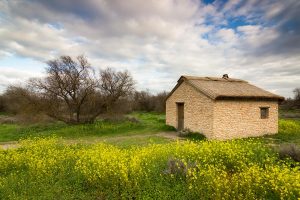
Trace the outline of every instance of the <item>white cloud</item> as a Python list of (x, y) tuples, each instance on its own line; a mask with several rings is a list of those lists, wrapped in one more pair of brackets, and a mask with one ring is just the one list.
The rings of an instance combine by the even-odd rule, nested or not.
[(33, 77), (39, 77), (43, 76), (43, 74), (37, 71), (35, 72), (26, 70), (16, 69), (9, 67), (0, 67), (0, 92), (4, 90), (5, 90), (6, 87), (13, 84), (22, 84), (30, 78)]
[[(288, 96), (299, 80), (300, 72), (295, 69), (299, 66), (299, 54), (290, 54), (280, 55), (271, 53), (261, 46), (271, 44), (282, 36), (276, 23), (267, 26), (262, 22), (250, 25), (240, 24), (235, 27), (229, 27), (228, 18), (233, 17), (244, 16), (250, 22), (260, 20), (270, 19), (282, 11), (282, 2), (270, 6), (268, 2), (260, 3), (258, 11), (256, 7), (260, 1), (246, 1), (232, 0), (224, 5), (219, 2), (207, 5), (195, 0), (181, 0), (145, 1), (131, 0), (127, 1), (113, 0), (62, 1), (58, 0), (49, 1), (43, 0), (33, 1), (0, 1), (0, 58), (10, 54), (33, 58), (40, 61), (44, 61), (62, 54), (73, 55), (73, 56), (84, 53), (97, 68), (103, 68), (109, 66), (119, 69), (129, 69), (137, 81), (140, 89), (148, 88), (152, 91), (170, 90), (181, 74), (189, 74), (207, 76), (220, 76), (224, 73), (249, 80), (267, 89), (275, 90), (280, 94)], [(0, 83), (7, 82), (8, 74), (0, 78)], [(289, 84), (277, 85), (285, 79), (289, 79)], [(9, 82), (14, 82), (14, 78), (10, 78)], [(257, 14), (263, 10), (265, 14)], [(288, 71), (293, 71), (292, 76)]]

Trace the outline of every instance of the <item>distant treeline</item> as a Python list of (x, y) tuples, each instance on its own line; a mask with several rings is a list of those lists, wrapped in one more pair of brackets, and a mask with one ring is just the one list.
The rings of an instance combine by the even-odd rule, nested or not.
[(293, 90), (294, 94), (294, 98), (288, 98), (284, 101), (282, 103), (280, 106), (282, 109), (292, 110), (293, 109), (300, 109), (300, 88), (296, 88)]
[(46, 76), (42, 78), (33, 78), (23, 85), (10, 85), (0, 97), (0, 112), (3, 112), (14, 115), (23, 116), (23, 118), (37, 120), (46, 116), (46, 117), (72, 124), (85, 123), (92, 123), (97, 117), (122, 114), (134, 111), (161, 112), (165, 112), (165, 100), (167, 96), (167, 92), (162, 92), (158, 94), (152, 94), (148, 91), (137, 91), (135, 88), (135, 82), (128, 71), (117, 71), (110, 68), (107, 68), (96, 73), (94, 68), (89, 63), (86, 57), (80, 55), (75, 59), (68, 56), (62, 56), (58, 58), (47, 62), (48, 66), (46, 69)]

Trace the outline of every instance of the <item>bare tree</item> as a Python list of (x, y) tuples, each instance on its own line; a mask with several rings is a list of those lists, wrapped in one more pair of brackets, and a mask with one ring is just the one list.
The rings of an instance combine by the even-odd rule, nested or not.
[(294, 103), (295, 107), (300, 108), (300, 88), (295, 88), (293, 91), (295, 96), (294, 97)]
[(154, 96), (155, 106), (154, 110), (157, 112), (164, 113), (165, 113), (166, 109), (166, 99), (168, 95), (169, 94), (165, 91), (164, 91), (162, 92), (161, 92)]
[(120, 98), (125, 97), (129, 95), (133, 92), (135, 83), (134, 82), (132, 78), (132, 77), (128, 71), (122, 71), (124, 72), (118, 71), (118, 72), (110, 68), (107, 68), (107, 69), (100, 71), (99, 86), (100, 90), (102, 93), (105, 101), (106, 111), (110, 112), (112, 107)]
[(149, 91), (137, 91), (134, 93), (133, 102), (133, 109), (137, 111), (148, 111), (146, 112), (154, 111), (154, 106), (155, 106), (153, 101), (153, 97), (150, 93)]
[(295, 96), (294, 97), (295, 100), (300, 100), (300, 88), (295, 88), (293, 91)]
[(148, 91), (139, 91), (141, 92), (136, 91), (133, 96), (133, 109), (137, 111), (145, 111), (149, 112), (151, 111), (158, 112), (162, 113), (165, 112), (165, 101), (167, 96), (167, 92), (162, 92), (155, 95), (152, 94)]
[(28, 88), (20, 86), (9, 86), (3, 95), (3, 102), (5, 110), (6, 111), (12, 114), (23, 114), (34, 113), (38, 113), (42, 110), (41, 109), (38, 102), (39, 102), (39, 97), (32, 92)]
[(5, 112), (5, 103), (4, 96), (2, 95), (0, 95), (0, 112)]
[[(79, 123), (92, 120), (88, 115), (81, 116), (83, 110), (88, 110), (82, 106), (93, 105), (94, 107), (94, 112), (99, 113), (98, 108), (102, 106), (96, 106), (94, 102), (88, 102), (91, 101), (95, 101), (96, 92), (95, 89), (97, 83), (94, 77), (94, 71), (84, 56), (78, 56), (76, 60), (74, 60), (69, 56), (62, 56), (58, 59), (47, 61), (48, 66), (46, 78), (34, 79), (30, 80), (30, 85), (40, 94), (43, 101), (44, 107), (48, 115), (59, 120), (69, 123)], [(92, 116), (96, 115), (93, 112)]]
[(40, 98), (40, 103), (47, 115), (58, 120), (68, 123), (76, 124), (80, 123), (93, 122), (101, 113), (109, 111), (112, 106), (121, 98), (126, 96), (133, 90), (134, 83), (131, 76), (127, 71), (123, 72), (118, 72), (114, 71), (109, 68), (101, 71), (99, 77), (97, 78), (93, 69), (84, 56), (79, 56), (75, 59), (73, 59), (69, 56), (61, 56), (60, 58), (48, 61), (47, 76), (44, 78), (36, 79), (32, 79), (29, 84)]

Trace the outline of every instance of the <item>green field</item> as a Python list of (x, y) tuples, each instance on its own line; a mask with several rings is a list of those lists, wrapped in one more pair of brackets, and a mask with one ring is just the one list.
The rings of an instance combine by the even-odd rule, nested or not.
[(21, 141), (21, 147), (7, 150), (0, 150), (0, 199), (176, 199), (180, 200), (185, 199), (296, 199), (300, 197), (300, 167), (298, 163), (290, 159), (280, 160), (277, 154), (258, 140), (254, 139), (242, 140), (234, 140), (225, 142), (215, 141), (207, 141), (193, 142), (185, 141), (162, 144), (154, 144), (141, 147), (122, 148), (104, 143), (89, 145), (76, 145), (64, 144), (55, 138), (37, 139)]
[[(92, 124), (76, 125), (69, 125), (57, 122), (57, 123), (40, 124), (30, 125), (8, 124), (0, 124), (0, 144), (27, 138), (30, 137), (42, 137), (55, 135), (56, 136), (61, 137), (72, 142), (94, 143), (96, 141), (107, 141), (113, 143), (119, 144), (123, 142), (125, 146), (131, 143), (134, 144), (143, 144), (148, 142), (146, 141), (161, 143), (165, 142), (165, 138), (157, 136), (154, 134), (161, 132), (175, 131), (173, 128), (165, 125), (165, 116), (161, 114), (151, 113), (133, 113), (123, 118), (115, 120), (99, 120)], [(126, 138), (124, 136), (133, 136)], [(121, 139), (117, 138), (121, 137)]]
[[(165, 117), (163, 114), (151, 113), (133, 113), (123, 118), (115, 120), (97, 120), (94, 124), (76, 125), (68, 125), (60, 122), (44, 124), (25, 125), (15, 124), (0, 124), (0, 145), (32, 137), (40, 137), (55, 136), (63, 138), (71, 143), (84, 143), (89, 144), (104, 141), (108, 143), (122, 146), (141, 145), (156, 143), (165, 143), (173, 140), (171, 140), (158, 134), (162, 132), (169, 132), (175, 136), (177, 136), (173, 128), (165, 125)], [(279, 134), (259, 138), (268, 143), (276, 144), (287, 143), (294, 143), (300, 145), (300, 120), (296, 119), (281, 119), (279, 122)], [(191, 134), (186, 138), (194, 140), (203, 140), (203, 137), (195, 134)]]
[[(279, 150), (282, 145), (293, 144), (300, 146), (300, 120), (280, 119), (279, 124), (279, 133), (275, 135), (256, 138), (242, 139), (227, 141), (207, 141), (200, 135), (193, 133), (189, 134), (183, 138), (179, 138), (173, 128), (166, 126), (164, 115), (152, 113), (133, 113), (124, 118), (116, 120), (99, 120), (95, 124), (79, 125), (67, 125), (62, 123), (40, 124), (33, 125), (5, 124), (0, 124), (0, 141), (9, 147), (6, 151), (0, 148), (0, 199), (181, 199), (300, 199), (300, 163), (296, 160), (300, 155), (300, 150), (287, 151), (295, 157), (282, 156)], [(20, 143), (14, 144), (10, 142), (20, 139)]]

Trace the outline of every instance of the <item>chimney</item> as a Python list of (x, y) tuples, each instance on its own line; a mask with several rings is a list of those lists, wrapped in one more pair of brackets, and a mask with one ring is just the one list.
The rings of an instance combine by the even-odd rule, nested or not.
[(229, 78), (228, 74), (223, 74), (222, 78), (227, 79)]

